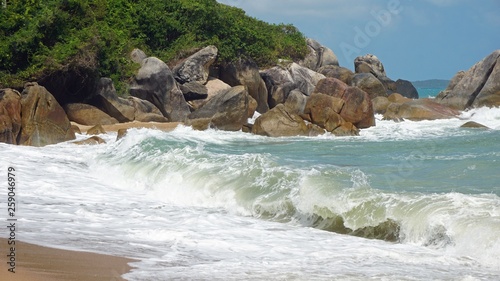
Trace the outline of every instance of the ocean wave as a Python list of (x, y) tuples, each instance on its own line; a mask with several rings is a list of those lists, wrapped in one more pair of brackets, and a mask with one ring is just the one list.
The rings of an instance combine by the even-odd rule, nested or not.
[[(389, 192), (371, 187), (370, 177), (357, 167), (339, 166), (329, 164), (317, 165), (313, 168), (308, 166), (290, 165), (262, 148), (262, 142), (270, 142), (271, 150), (290, 145), (285, 139), (278, 140), (259, 137), (248, 137), (242, 133), (205, 132), (197, 137), (187, 128), (181, 128), (171, 133), (166, 133), (149, 130), (137, 130), (130, 133), (122, 140), (111, 144), (94, 159), (91, 168), (98, 170), (106, 167), (108, 172), (102, 180), (119, 188), (140, 190), (146, 195), (168, 204), (186, 207), (208, 208), (238, 215), (276, 221), (369, 238), (424, 246), (472, 256), (487, 264), (497, 265), (494, 258), (500, 249), (500, 198), (494, 194), (481, 194), (473, 195), (457, 193), (429, 194), (414, 192)], [(250, 147), (254, 146), (256, 153), (249, 150), (241, 154), (241, 141)]]

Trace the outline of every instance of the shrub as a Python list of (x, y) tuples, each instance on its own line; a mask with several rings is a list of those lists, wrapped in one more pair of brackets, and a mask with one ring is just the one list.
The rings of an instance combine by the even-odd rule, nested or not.
[(272, 65), (280, 58), (297, 60), (304, 57), (307, 49), (304, 37), (294, 26), (269, 24), (246, 15), (243, 10), (218, 3), (214, 0), (170, 0), (166, 1), (152, 0), (19, 0), (7, 2), (7, 6), (0, 9), (0, 87), (21, 87), (25, 81), (37, 81), (51, 73), (70, 67), (95, 71), (100, 76), (112, 77), (118, 90), (124, 91), (124, 84), (137, 68), (127, 57), (132, 48), (142, 48), (148, 55), (156, 56), (166, 61), (177, 58), (188, 50), (199, 48), (209, 45), (216, 45), (219, 50), (218, 63), (231, 61), (241, 56), (251, 57), (261, 66)]

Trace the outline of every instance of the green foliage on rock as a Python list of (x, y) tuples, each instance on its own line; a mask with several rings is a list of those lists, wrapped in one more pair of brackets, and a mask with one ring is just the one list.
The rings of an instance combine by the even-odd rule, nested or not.
[(127, 57), (132, 48), (141, 48), (149, 55), (157, 56), (165, 61), (177, 59), (193, 50), (208, 45), (216, 45), (219, 50), (219, 62), (231, 61), (240, 56), (251, 57), (261, 66), (274, 64), (279, 58), (290, 59), (298, 59), (303, 57), (307, 50), (304, 37), (294, 26), (269, 24), (246, 15), (243, 10), (217, 3), (213, 0), (58, 0), (18, 0), (6, 2), (6, 6), (0, 7), (0, 87), (20, 87), (26, 81), (38, 80), (54, 72), (70, 68), (84, 69), (95, 72), (100, 76), (111, 77), (118, 86), (129, 78), (137, 68)]

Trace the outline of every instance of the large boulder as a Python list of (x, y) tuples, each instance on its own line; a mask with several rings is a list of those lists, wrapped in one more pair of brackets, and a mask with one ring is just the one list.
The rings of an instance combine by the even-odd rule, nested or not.
[(206, 99), (208, 96), (208, 90), (206, 86), (198, 82), (189, 82), (184, 84), (180, 85), (180, 89), (182, 92), (186, 101), (201, 100)]
[(65, 110), (69, 120), (83, 125), (109, 125), (118, 123), (118, 120), (110, 116), (96, 107), (88, 104), (76, 103), (72, 103), (64, 105), (64, 110)]
[(328, 95), (333, 97), (342, 98), (344, 95), (348, 87), (349, 86), (342, 81), (336, 78), (327, 77), (327, 78), (320, 80), (317, 85), (314, 91), (314, 93), (320, 93)]
[(182, 84), (190, 82), (197, 82), (203, 84), (207, 82), (209, 75), (209, 69), (212, 64), (215, 60), (218, 54), (218, 49), (214, 46), (208, 46), (203, 49), (190, 56), (186, 60), (174, 67), (173, 71), (176, 79), (178, 81)]
[(340, 126), (345, 122), (339, 113), (344, 105), (344, 100), (324, 94), (318, 93), (313, 93), (308, 99), (304, 111), (304, 118), (309, 121), (325, 129), (330, 132)]
[(435, 99), (440, 103), (449, 106), (455, 109), (462, 110), (472, 107), (488, 106), (489, 107), (496, 107), (500, 106), (500, 50), (497, 50), (473, 66), (468, 71), (457, 73), (448, 86), (446, 90), (440, 93)]
[(310, 69), (303, 67), (296, 63), (292, 63), (289, 68), (289, 70), (295, 85), (299, 90), (308, 96), (313, 93), (316, 86), (321, 79), (327, 78), (322, 74), (318, 73)]
[(265, 83), (261, 77), (258, 66), (252, 59), (240, 59), (234, 62), (223, 65), (220, 70), (220, 79), (231, 86), (243, 85), (247, 87), (249, 95), (253, 97), (258, 103), (257, 111), (260, 113), (264, 113), (269, 110), (268, 99), (268, 91)]
[(302, 66), (296, 63), (285, 63), (262, 71), (261, 74), (265, 82), (269, 95), (269, 105), (271, 108), (286, 101), (290, 92), (295, 89), (298, 90), (307, 96), (314, 92), (316, 86), (320, 80), (325, 78), (325, 76), (310, 69)]
[(306, 40), (309, 52), (303, 60), (299, 64), (310, 69), (315, 71), (324, 66), (330, 65), (339, 66), (338, 60), (336, 56), (332, 50), (322, 45), (318, 42), (312, 39), (308, 38)]
[(332, 65), (328, 65), (322, 67), (317, 70), (317, 72), (326, 76), (327, 77), (336, 78), (340, 80), (349, 85), (351, 84), (354, 76), (354, 73), (350, 70), (344, 67)]
[(355, 59), (354, 64), (356, 73), (372, 73), (376, 78), (385, 77), (387, 76), (383, 65), (381, 61), (376, 56), (371, 54), (368, 54), (364, 56), (359, 56)]
[(129, 122), (135, 120), (135, 111), (134, 104), (130, 100), (122, 98), (118, 96), (112, 80), (109, 78), (100, 78), (97, 88), (97, 93), (88, 103), (95, 106), (107, 114), (120, 122)]
[(370, 97), (372, 99), (379, 96), (386, 97), (387, 93), (386, 89), (380, 80), (375, 77), (372, 73), (359, 73), (353, 76), (352, 86), (358, 87), (367, 93)]
[(244, 86), (235, 86), (227, 91), (214, 97), (200, 108), (189, 115), (189, 119), (210, 119), (211, 126), (222, 130), (233, 131), (241, 130), (243, 125), (247, 123), (249, 108), (248, 110), (249, 104), (248, 92)]
[(301, 91), (297, 90), (292, 90), (289, 94), (284, 104), (287, 109), (288, 112), (300, 115), (304, 113), (304, 111), (307, 101), (307, 96), (304, 95)]
[(130, 87), (130, 93), (131, 95), (151, 102), (160, 110), (164, 117), (174, 122), (180, 121), (184, 121), (190, 113), (189, 107), (185, 100), (183, 95), (177, 84), (172, 72), (164, 62), (155, 57), (150, 57), (145, 59), (141, 62), (141, 66)]
[(130, 54), (130, 59), (134, 62), (140, 64), (143, 60), (147, 58), (147, 55), (142, 50), (135, 48)]
[(64, 110), (50, 93), (43, 87), (35, 83), (28, 83), (22, 94), (21, 102), (22, 106), (22, 127), (18, 144), (23, 145), (42, 146), (75, 139), (75, 135), (71, 128), (71, 124)]
[(406, 119), (414, 121), (426, 120), (447, 119), (457, 117), (460, 113), (459, 111), (438, 103), (431, 99), (420, 99), (418, 100), (412, 100), (407, 102), (401, 103), (392, 103), (388, 106), (386, 111), (384, 115), (384, 119), (388, 120), (392, 120), (399, 121)]
[(368, 94), (362, 90), (356, 87), (348, 87), (348, 88), (342, 98), (345, 102), (340, 114), (346, 121), (352, 123), (356, 127), (360, 129), (367, 128), (375, 125), (375, 121), (373, 109), (371, 100)]
[(342, 116), (345, 121), (351, 123), (356, 127), (361, 129), (375, 126), (375, 121), (372, 103), (369, 95), (358, 87), (351, 87), (339, 80), (335, 78), (325, 78), (318, 83), (315, 92), (325, 94), (334, 97), (344, 99), (344, 104), (342, 108), (338, 113)]
[(135, 111), (134, 114), (134, 120), (141, 122), (168, 122), (167, 118), (163, 116), (161, 112), (155, 105), (148, 101), (140, 99), (136, 97), (131, 96), (127, 99), (133, 103)]
[(304, 110), (304, 114), (301, 115), (304, 119), (319, 127), (324, 129), (327, 131), (332, 133), (337, 136), (354, 136), (359, 135), (359, 130), (352, 123), (345, 121), (339, 113), (340, 113), (345, 103), (343, 99), (319, 93), (313, 93), (308, 99)]
[(380, 96), (373, 99), (372, 100), (372, 106), (375, 114), (383, 114), (386, 112), (387, 108), (391, 103), (391, 101), (389, 101), (387, 97), (382, 97)]
[(418, 92), (412, 83), (409, 81), (401, 79), (399, 79), (395, 82), (396, 84), (396, 92), (400, 94), (405, 97), (412, 99), (418, 99), (419, 97)]
[(20, 132), (21, 128), (21, 95), (18, 91), (11, 89), (1, 89), (0, 92), (0, 142), (11, 144), (17, 144), (17, 138)]
[(199, 108), (206, 103), (213, 97), (225, 92), (231, 88), (231, 86), (219, 79), (213, 78), (209, 78), (208, 82), (204, 85), (206, 89), (207, 93), (207, 97), (204, 99), (193, 100), (189, 102), (193, 109), (195, 110)]
[(291, 136), (308, 136), (310, 130), (303, 119), (299, 115), (288, 112), (284, 104), (280, 104), (257, 118), (252, 128), (252, 133), (259, 135), (274, 137)]

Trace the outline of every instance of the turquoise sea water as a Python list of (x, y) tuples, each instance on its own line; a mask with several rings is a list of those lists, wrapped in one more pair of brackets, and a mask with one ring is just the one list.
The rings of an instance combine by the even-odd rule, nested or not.
[[(377, 118), (377, 126), (361, 131), (360, 137), (336, 137), (332, 136), (276, 138), (261, 137), (238, 132), (207, 131), (199, 132), (183, 126), (170, 133), (143, 129), (130, 131), (124, 139), (115, 142), (116, 134), (101, 135), (109, 143), (99, 146), (78, 146), (66, 143), (39, 148), (0, 145), (1, 169), (6, 172), (8, 166), (15, 167), (19, 178), (18, 192), (20, 225), (19, 239), (44, 245), (114, 254), (138, 259), (134, 270), (124, 277), (130, 280), (467, 280), (496, 280), (500, 274), (500, 110), (482, 108), (463, 113), (459, 119), (395, 123)], [(488, 125), (490, 130), (460, 128), (469, 119)]]
[(444, 90), (445, 89), (439, 88), (417, 88), (417, 92), (419, 93), (419, 98), (435, 98), (440, 92)]

